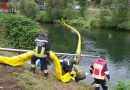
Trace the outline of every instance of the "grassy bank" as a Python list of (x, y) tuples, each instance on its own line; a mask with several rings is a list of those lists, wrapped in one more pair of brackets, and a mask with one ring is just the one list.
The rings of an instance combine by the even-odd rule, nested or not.
[(57, 80), (55, 77), (54, 73), (50, 70), (49, 69), (50, 77), (48, 78), (46, 78), (42, 76), (42, 72), (39, 71), (38, 73), (38, 70), (36, 75), (32, 75), (32, 74), (29, 70), (28, 71), (26, 67), (29, 67), (25, 65), (23, 66), (17, 67), (13, 67), (5, 65), (0, 65), (0, 78), (1, 76), (0, 83), (0, 87), (4, 89), (2, 90), (36, 90), (34, 89), (41, 90), (93, 90), (89, 87), (91, 86), (86, 85), (81, 82), (77, 83), (73, 82), (67, 83), (63, 83)]
[[(43, 75), (43, 71), (42, 73), (39, 68), (37, 68), (35, 76), (32, 72), (29, 71), (30, 65), (26, 64), (21, 66), (15, 67), (10, 66), (6, 65), (0, 64), (0, 88), (2, 88), (4, 90), (37, 90), (35, 89), (40, 90), (92, 90), (91, 86), (87, 85), (81, 81), (78, 83), (74, 82), (64, 83), (61, 82), (56, 79), (53, 67), (50, 67), (49, 70), (49, 78), (45, 78)], [(7, 52), (0, 51), (0, 55), (3, 56), (15, 56), (19, 54), (16, 53), (9, 52), (5, 51)]]

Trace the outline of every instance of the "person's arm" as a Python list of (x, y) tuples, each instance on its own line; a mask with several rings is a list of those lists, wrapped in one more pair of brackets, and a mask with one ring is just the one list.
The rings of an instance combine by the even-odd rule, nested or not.
[(49, 51), (51, 50), (51, 46), (49, 42), (47, 42), (45, 48), (47, 55), (49, 55)]
[(110, 76), (107, 66), (107, 64), (105, 64), (104, 68), (105, 74), (108, 80), (110, 80)]
[(89, 69), (89, 70), (92, 75), (93, 71), (93, 64), (92, 64)]

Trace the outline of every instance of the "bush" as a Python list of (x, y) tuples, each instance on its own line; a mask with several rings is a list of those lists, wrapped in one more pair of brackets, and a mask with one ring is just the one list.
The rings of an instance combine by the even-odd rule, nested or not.
[(28, 17), (35, 18), (39, 11), (39, 7), (38, 6), (34, 1), (35, 0), (21, 0), (19, 5), (20, 13)]
[(112, 20), (111, 14), (109, 10), (102, 10), (101, 8), (100, 12), (100, 16), (99, 17), (100, 21), (100, 25), (104, 28), (107, 28), (114, 27), (115, 23), (114, 25), (114, 21), (113, 23)]
[(92, 28), (101, 28), (100, 21), (100, 19), (93, 19), (90, 24)]
[(42, 28), (37, 24), (39, 23), (34, 22), (30, 19), (24, 17), (20, 15), (14, 15), (8, 14), (10, 15), (0, 14), (0, 27), (5, 29), (6, 31), (6, 37), (5, 37), (8, 41), (9, 39), (9, 44), (14, 48), (29, 49), (31, 49), (34, 41), (34, 39), (40, 32)]
[(126, 80), (125, 81), (121, 80), (120, 81), (116, 81), (114, 88), (114, 90), (130, 90), (130, 81)]
[(40, 11), (37, 15), (35, 19), (37, 21), (43, 22), (45, 20), (46, 16), (45, 12), (44, 11)]

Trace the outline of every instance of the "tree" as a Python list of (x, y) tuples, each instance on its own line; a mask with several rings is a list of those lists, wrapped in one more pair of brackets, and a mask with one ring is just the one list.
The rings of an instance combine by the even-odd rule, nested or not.
[(113, 3), (115, 5), (112, 9), (112, 19), (114, 23), (115, 21), (115, 26), (120, 26), (122, 23), (127, 21), (127, 16), (129, 11), (128, 6), (128, 0), (114, 0)]
[(20, 13), (26, 16), (33, 18), (35, 18), (35, 17), (38, 13), (39, 12), (39, 8), (37, 4), (36, 4), (34, 0), (21, 0), (20, 3), (19, 7), (20, 11)]
[(87, 4), (87, 0), (77, 0), (80, 7), (80, 10), (81, 16), (85, 17), (86, 10)]
[[(102, 16), (106, 14), (103, 14), (109, 11), (112, 13), (108, 16), (110, 17), (111, 17), (112, 26), (115, 27), (121, 28), (125, 26), (122, 25), (126, 25), (123, 23), (126, 23), (129, 19), (128, 20), (129, 9), (129, 5), (128, 1), (130, 0), (102, 0), (101, 4), (101, 8), (102, 10), (103, 8), (103, 13), (101, 9), (101, 14), (100, 13), (101, 17), (104, 17)], [(106, 15), (107, 17), (108, 15), (109, 14)]]
[(73, 8), (74, 4), (74, 0), (45, 0), (46, 10), (47, 18), (51, 20), (58, 19), (60, 19), (62, 17), (72, 18), (74, 15), (73, 16), (74, 9)]
[(101, 3), (101, 7), (105, 8), (109, 8), (110, 10), (113, 0), (102, 0)]

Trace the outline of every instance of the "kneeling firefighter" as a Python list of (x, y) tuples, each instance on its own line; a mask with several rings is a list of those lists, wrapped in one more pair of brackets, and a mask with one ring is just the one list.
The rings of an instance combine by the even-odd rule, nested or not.
[(38, 36), (35, 40), (35, 45), (34, 54), (31, 59), (31, 69), (33, 73), (35, 73), (36, 65), (35, 65), (37, 60), (40, 59), (41, 65), (41, 71), (45, 72), (44, 73), (44, 76), (47, 77), (48, 77), (47, 63), (48, 61), (47, 62), (47, 57), (49, 57), (50, 45), (49, 41), (48, 40), (48, 32), (46, 29), (43, 33)]
[(86, 73), (80, 69), (79, 68), (76, 64), (75, 66), (76, 63), (75, 60), (74, 60), (70, 58), (64, 58), (66, 59), (61, 59), (59, 60), (62, 67), (62, 73), (64, 74), (68, 72), (69, 72), (72, 77), (74, 76), (72, 71), (75, 71), (76, 73), (76, 77), (71, 79), (73, 79), (73, 80), (77, 82), (86, 78)]

